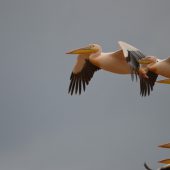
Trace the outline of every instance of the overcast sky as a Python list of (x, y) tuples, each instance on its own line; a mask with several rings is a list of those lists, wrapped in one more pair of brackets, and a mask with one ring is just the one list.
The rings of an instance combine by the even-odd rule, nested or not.
[(129, 43), (140, 49), (144, 54), (155, 55), (165, 59), (170, 53), (170, 0), (164, 0), (47, 0), (0, 0), (0, 7), (0, 170), (144, 170), (143, 163), (148, 162), (151, 167), (156, 168), (160, 166), (157, 161), (168, 157), (170, 152), (157, 148), (158, 144), (170, 142), (170, 108), (170, 85), (156, 84), (153, 92), (149, 97), (143, 98), (139, 96), (139, 84), (131, 81), (130, 75), (117, 75), (102, 71), (98, 71), (93, 78), (85, 93), (80, 96), (70, 96), (67, 92), (69, 84), (69, 79), (76, 57), (64, 53), (71, 49), (81, 47), (90, 43), (97, 43), (103, 46), (103, 51), (113, 51), (117, 49), (117, 41), (121, 40)]

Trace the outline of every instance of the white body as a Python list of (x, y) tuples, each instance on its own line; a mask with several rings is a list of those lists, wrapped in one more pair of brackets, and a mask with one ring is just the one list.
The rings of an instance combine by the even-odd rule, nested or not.
[(130, 71), (130, 67), (128, 63), (127, 63), (122, 50), (119, 50), (119, 51), (107, 53), (102, 53), (100, 54), (96, 57), (90, 56), (89, 58), (91, 63), (92, 63), (102, 69), (106, 71), (113, 72), (111, 73), (124, 74), (128, 74), (132, 73)]
[(157, 62), (154, 64), (150, 66), (149, 67), (150, 70), (158, 74), (159, 75), (169, 78), (170, 78), (170, 58), (162, 60), (161, 60), (158, 62)]

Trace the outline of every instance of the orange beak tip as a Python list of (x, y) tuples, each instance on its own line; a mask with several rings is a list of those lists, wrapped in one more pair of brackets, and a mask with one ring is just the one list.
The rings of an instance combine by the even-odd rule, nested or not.
[(170, 148), (170, 143), (166, 143), (168, 144), (163, 144), (158, 146), (158, 147), (163, 148)]
[(170, 164), (170, 159), (166, 159), (158, 161), (158, 163), (166, 164)]
[(66, 54), (73, 54), (70, 52), (71, 51), (64, 53)]

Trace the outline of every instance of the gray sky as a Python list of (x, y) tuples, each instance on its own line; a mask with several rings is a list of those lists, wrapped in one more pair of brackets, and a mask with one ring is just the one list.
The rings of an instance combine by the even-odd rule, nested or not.
[(170, 95), (170, 86), (157, 84), (154, 88), (154, 92), (149, 97), (143, 98), (139, 96), (139, 84), (131, 81), (130, 76), (120, 76), (101, 71), (96, 73), (85, 93), (80, 96), (71, 96), (67, 94), (70, 74), (76, 57), (65, 55), (66, 51), (94, 42), (102, 45), (104, 51), (113, 51), (117, 49), (117, 41), (122, 40), (134, 45), (145, 53), (166, 58), (170, 53), (170, 1), (164, 0), (89, 0), (0, 0), (0, 7), (0, 128), (0, 170), (109, 170), (144, 170), (143, 164), (146, 160), (154, 169), (159, 165), (155, 162), (168, 156), (170, 152), (156, 148), (159, 144), (170, 141), (169, 131), (170, 127), (169, 121), (170, 117), (169, 107)]

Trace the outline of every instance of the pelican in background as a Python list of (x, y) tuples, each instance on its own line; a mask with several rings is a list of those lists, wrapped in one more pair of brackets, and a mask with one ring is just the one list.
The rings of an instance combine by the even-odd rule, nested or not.
[[(161, 163), (169, 165), (169, 170), (170, 168), (170, 159), (168, 158), (169, 159), (164, 159), (159, 161), (159, 163)], [(158, 147), (168, 149), (170, 149), (170, 143), (166, 143), (166, 144), (159, 145)]]
[[(170, 170), (170, 159), (165, 159), (158, 162), (161, 163), (165, 164), (165, 165), (157, 169), (158, 170)], [(158, 147), (163, 148), (170, 149), (170, 143), (166, 143), (166, 144), (159, 145)], [(152, 169), (145, 163), (144, 162), (144, 166), (146, 170), (154, 170)], [(153, 59), (151, 56), (150, 60), (152, 58)]]
[(141, 96), (145, 96), (150, 94), (150, 91), (152, 91), (154, 85), (157, 78), (157, 74), (153, 73), (154, 72), (149, 71), (145, 74), (142, 69), (140, 71), (140, 65), (138, 61), (139, 60), (146, 57), (140, 50), (124, 42), (120, 41), (118, 43), (120, 47), (117, 51), (105, 53), (102, 50), (101, 46), (97, 44), (91, 44), (85, 47), (70, 51), (65, 54), (76, 54), (78, 55), (77, 60), (70, 77), (70, 83), (68, 93), (73, 94), (73, 93), (77, 94), (78, 92), (80, 95), (83, 89), (85, 91), (86, 87), (89, 83), (95, 72), (101, 69), (102, 69), (109, 72), (119, 74), (131, 74), (132, 80), (136, 77), (136, 80), (138, 76), (140, 80), (140, 92)]
[[(170, 170), (170, 159), (165, 159), (158, 162), (161, 163), (165, 164), (165, 165), (157, 169), (160, 170)], [(170, 149), (170, 143), (166, 143), (166, 144), (159, 145), (158, 147), (163, 148), (165, 148)], [(145, 163), (144, 162), (144, 166), (146, 170), (153, 170)]]
[[(168, 165), (165, 165), (157, 169), (158, 170), (170, 170), (170, 164), (166, 164)], [(144, 162), (144, 166), (146, 170), (154, 170), (152, 169), (145, 163)]]
[(158, 75), (164, 76), (165, 77), (169, 79), (164, 79), (156, 82), (160, 83), (169, 84), (170, 84), (170, 57), (169, 57), (166, 59), (158, 59), (157, 57), (153, 56), (147, 56), (147, 57), (140, 59), (139, 62), (141, 65), (145, 65), (147, 66), (143, 69), (143, 73), (145, 74), (149, 71), (153, 72)]

